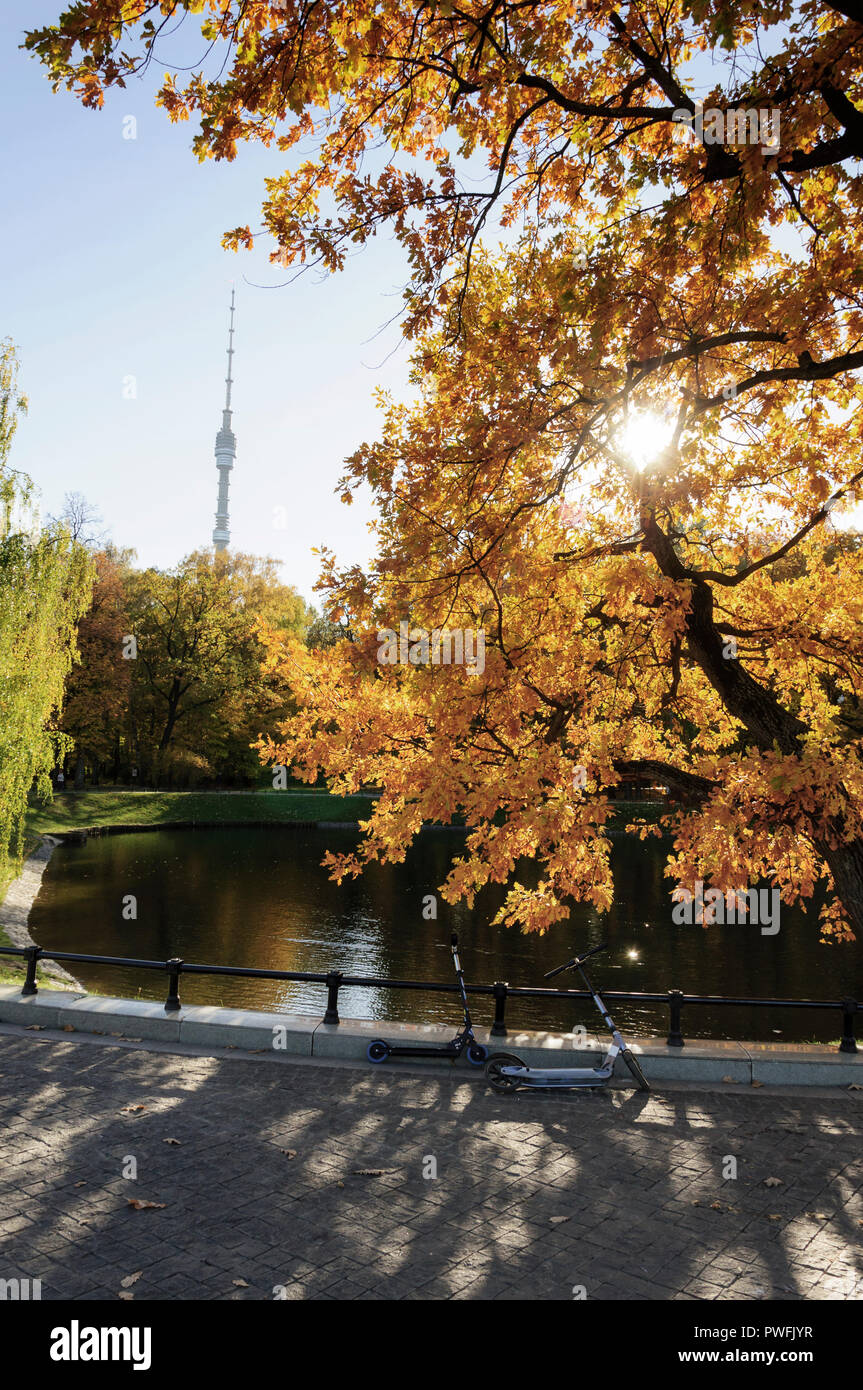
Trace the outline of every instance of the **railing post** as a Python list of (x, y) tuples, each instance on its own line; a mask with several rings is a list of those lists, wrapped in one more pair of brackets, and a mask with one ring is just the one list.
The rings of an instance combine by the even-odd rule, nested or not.
[(327, 973), (326, 981), (328, 990), (328, 995), (326, 1011), (322, 1023), (338, 1025), (340, 1021), (338, 1011), (338, 996), (344, 972), (338, 971)]
[(505, 1012), (508, 993), (508, 982), (495, 981), (492, 988), (493, 995), (495, 1002), (495, 1010), (494, 1019), (490, 1031), (491, 1036), (507, 1036), (507, 1030), (505, 1020)]
[(681, 1014), (684, 998), (682, 991), (678, 990), (671, 990), (668, 995), (670, 1011), (670, 1021), (667, 1046), (681, 1047), (685, 1046), (681, 1028)]
[(852, 999), (846, 999), (842, 1001), (843, 1021), (843, 1034), (840, 1044), (839, 1051), (845, 1053), (856, 1053), (858, 1049), (855, 1034), (855, 1018), (858, 1008), (857, 1001)]
[(168, 995), (165, 1005), (165, 1012), (171, 1012), (180, 1011), (181, 1003), (179, 995), (179, 978), (183, 965), (183, 960), (179, 958), (171, 958), (166, 963), (166, 967), (169, 972), (169, 984)]
[(21, 992), (22, 996), (35, 996), (39, 990), (36, 981), (37, 964), (43, 953), (41, 947), (35, 946), (26, 949), (27, 964), (26, 977)]

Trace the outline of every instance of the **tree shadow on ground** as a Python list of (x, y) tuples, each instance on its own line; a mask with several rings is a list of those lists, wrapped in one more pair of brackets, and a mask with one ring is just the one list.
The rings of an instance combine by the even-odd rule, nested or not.
[[(863, 1111), (856, 1095), (770, 1095), (749, 1091), (639, 1093), (617, 1088), (598, 1093), (497, 1096), (459, 1066), (448, 1073), (330, 1066), (285, 1058), (206, 1058), (7, 1032), (0, 1039), (0, 1277), (42, 1278), (44, 1299), (115, 1299), (132, 1274), (134, 1298), (519, 1299), (727, 1299), (860, 1298), (863, 1294), (861, 1138)], [(158, 1204), (136, 1210), (129, 1199)]]

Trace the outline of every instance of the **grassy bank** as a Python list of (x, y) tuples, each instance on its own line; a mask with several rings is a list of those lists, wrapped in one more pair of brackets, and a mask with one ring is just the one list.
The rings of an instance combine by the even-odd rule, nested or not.
[[(0, 986), (14, 986), (19, 989), (23, 985), (26, 974), (26, 961), (20, 957), (0, 956)], [(37, 966), (37, 984), (43, 985), (47, 988), (60, 989), (70, 988), (60, 980), (51, 977), (41, 966)], [(0, 925), (0, 946), (10, 946), (14, 945), (4, 928)]]
[[(8, 986), (12, 985), (19, 987), (23, 984), (25, 973), (25, 966), (23, 960), (13, 957), (0, 956), (0, 986)], [(4, 929), (0, 925), (0, 946), (10, 946), (14, 944), (8, 936)], [(37, 979), (40, 972), (37, 971)]]
[(28, 831), (37, 834), (119, 824), (147, 826), (173, 822), (210, 822), (237, 824), (253, 822), (330, 821), (354, 821), (368, 816), (373, 798), (363, 795), (341, 798), (317, 790), (305, 791), (292, 789), (278, 792), (149, 792), (111, 791), (65, 792), (58, 794), (50, 805), (32, 807), (27, 818)]
[[(137, 825), (148, 826), (176, 822), (204, 822), (230, 824), (309, 821), (355, 822), (368, 817), (374, 798), (370, 795), (335, 797), (323, 791), (293, 789), (282, 791), (246, 792), (197, 792), (69, 791), (58, 794), (50, 805), (32, 807), (27, 816), (28, 838), (34, 843), (40, 834), (110, 825)], [(620, 802), (611, 825), (620, 828), (633, 820), (656, 821), (666, 808), (661, 802)]]

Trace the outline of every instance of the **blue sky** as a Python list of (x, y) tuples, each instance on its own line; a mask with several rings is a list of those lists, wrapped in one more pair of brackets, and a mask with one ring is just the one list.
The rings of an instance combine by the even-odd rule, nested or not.
[[(0, 121), (4, 175), (0, 225), (0, 337), (10, 336), (20, 348), (21, 382), (31, 407), (16, 436), (12, 461), (40, 487), (44, 513), (59, 510), (66, 491), (79, 491), (98, 507), (116, 544), (135, 548), (140, 564), (170, 566), (190, 550), (210, 544), (217, 485), (213, 446), (222, 408), (230, 288), (236, 282), (237, 318), (234, 401), (238, 456), (231, 487), (232, 546), (282, 561), (282, 575), (312, 601), (318, 566), (310, 547), (325, 542), (348, 564), (368, 558), (370, 506), (345, 507), (333, 493), (344, 456), (378, 433), (375, 386), (406, 394), (407, 361), (396, 324), (373, 338), (398, 309), (405, 275), (400, 250), (383, 237), (361, 252), (341, 275), (321, 280), (310, 273), (288, 288), (267, 288), (287, 278), (267, 261), (265, 242), (252, 253), (225, 253), (219, 244), (223, 230), (245, 222), (258, 226), (264, 177), (282, 170), (280, 154), (246, 146), (233, 164), (198, 163), (190, 149), (193, 125), (172, 125), (152, 101), (162, 70), (109, 97), (101, 113), (84, 110), (69, 93), (53, 93), (41, 65), (18, 48), (25, 29), (56, 20), (62, 0), (6, 0), (0, 9)], [(124, 117), (136, 117), (137, 139), (123, 139)], [(124, 399), (124, 379), (135, 377), (136, 399)], [(287, 526), (279, 530), (277, 508), (287, 508)]]

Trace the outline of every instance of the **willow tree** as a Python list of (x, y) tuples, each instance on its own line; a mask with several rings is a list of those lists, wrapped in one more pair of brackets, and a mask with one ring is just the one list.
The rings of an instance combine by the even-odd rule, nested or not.
[[(861, 497), (863, 266), (860, 262), (863, 14), (856, 3), (671, 0), (616, 5), (605, 0), (136, 0), (88, 0), (26, 43), (89, 106), (169, 51), (167, 34), (186, 10), (200, 16), (211, 47), (202, 66), (164, 79), (157, 98), (172, 120), (195, 120), (198, 158), (233, 159), (244, 142), (260, 141), (291, 157), (287, 172), (268, 180), (262, 220), (278, 265), (342, 268), (349, 251), (389, 227), (410, 264), (403, 325), (415, 344), (416, 405), (387, 402), (382, 436), (349, 459), (342, 490), (369, 484), (381, 510), (374, 564), (345, 572), (325, 553), (323, 584), (330, 617), (348, 622), (354, 639), (317, 652), (275, 643), (272, 656), (289, 674), (301, 708), (266, 754), (347, 792), (366, 780), (384, 787), (357, 857), (334, 862), (335, 873), (356, 872), (368, 858), (399, 858), (424, 821), (462, 813), (471, 832), (444, 890), (451, 900), (508, 877), (523, 854), (544, 866), (537, 888), (513, 887), (501, 917), (539, 930), (566, 915), (568, 899), (610, 902), (608, 793), (627, 772), (651, 772), (679, 791), (669, 887), (702, 878), (729, 892), (767, 876), (790, 902), (827, 888), (823, 930), (842, 936), (863, 923), (861, 552), (841, 519)], [(377, 628), (483, 627), (488, 637), (484, 669), (424, 663), (380, 664)], [(228, 246), (251, 245), (257, 232), (243, 225), (226, 234)]]
[(47, 799), (51, 793), (49, 773), (69, 744), (66, 736), (56, 730), (56, 719), (63, 700), (64, 684), (76, 652), (76, 624), (89, 603), (92, 578), (90, 557), (61, 524), (39, 528), (29, 480), (10, 466), (9, 453), (19, 414), (27, 405), (17, 388), (17, 359), (9, 341), (0, 344), (0, 881), (20, 854), (28, 796), (33, 790)]

